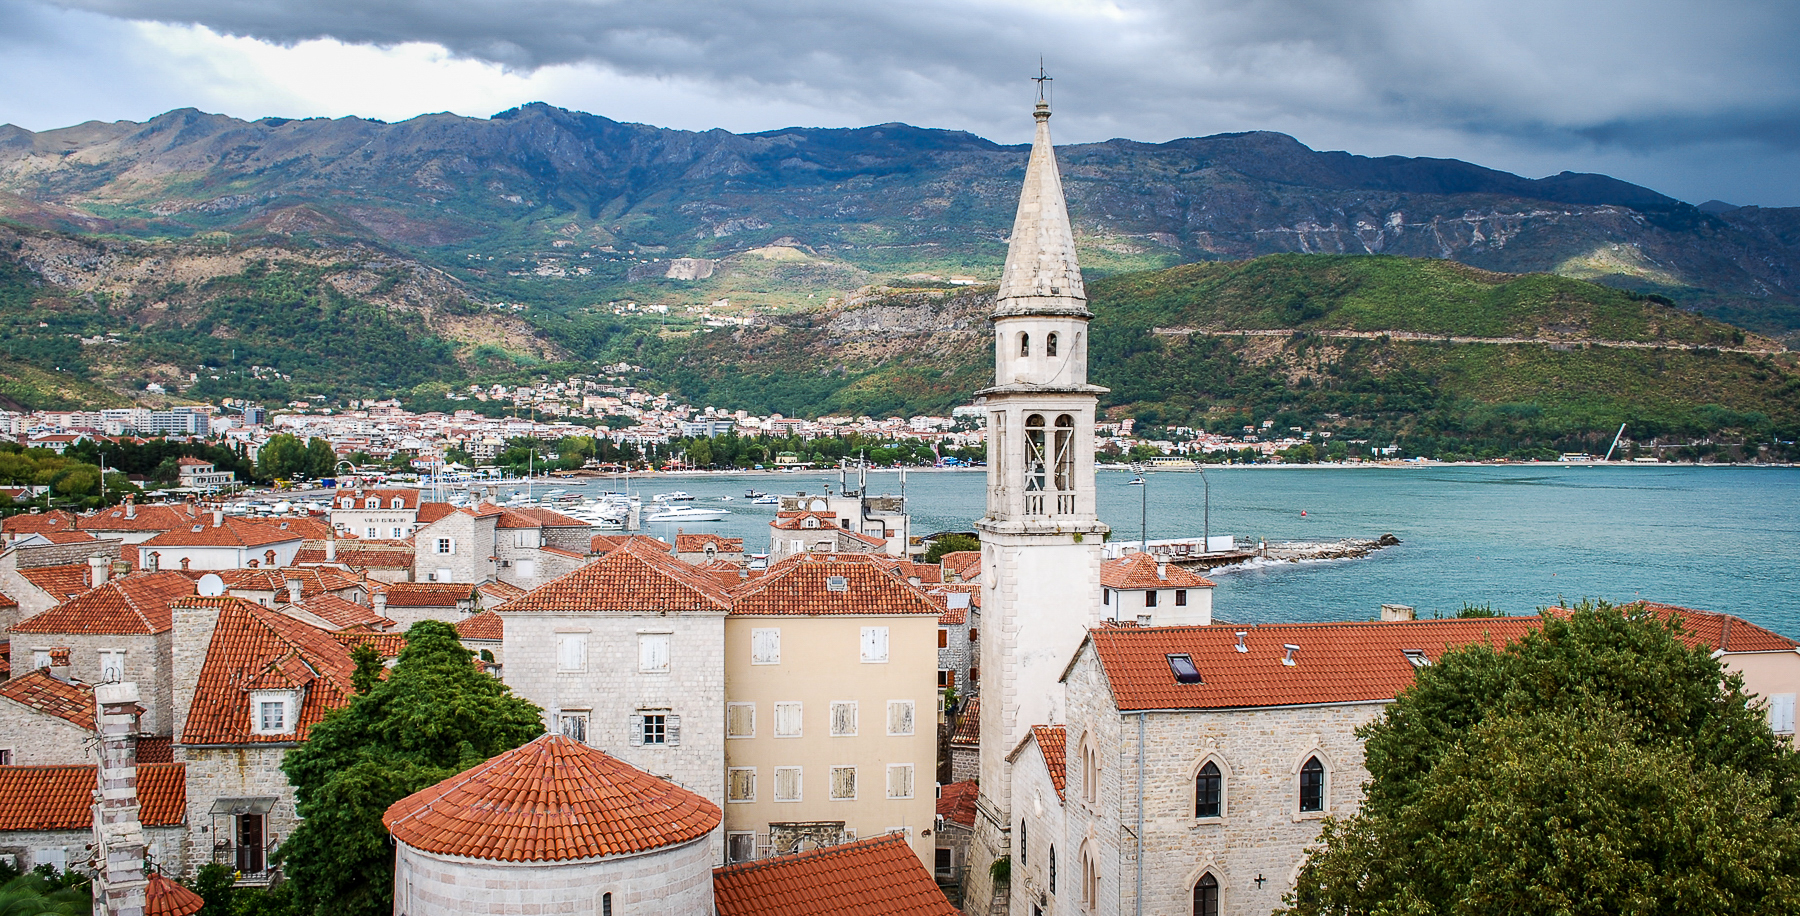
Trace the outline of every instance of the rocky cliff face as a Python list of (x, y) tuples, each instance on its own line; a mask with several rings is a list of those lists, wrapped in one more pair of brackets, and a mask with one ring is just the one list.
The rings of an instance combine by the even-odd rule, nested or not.
[[(1025, 159), (1022, 147), (1002, 147), (969, 134), (892, 124), (849, 130), (791, 129), (744, 135), (667, 130), (534, 104), (483, 120), (431, 114), (393, 125), (353, 118), (243, 121), (186, 109), (143, 123), (86, 124), (44, 133), (0, 129), (0, 217), (47, 227), (160, 237), (216, 232), (362, 239), (403, 247), (454, 271), (470, 271), (470, 254), (535, 259), (585, 256), (592, 295), (645, 279), (699, 280), (679, 259), (719, 259), (768, 245), (791, 245), (879, 274), (956, 271), (991, 278), (999, 266)], [(1799, 327), (1800, 210), (1701, 210), (1608, 176), (1571, 173), (1532, 180), (1454, 160), (1362, 157), (1313, 150), (1284, 134), (1249, 132), (1150, 144), (1119, 140), (1065, 147), (1058, 152), (1085, 262), (1093, 273), (1283, 252), (1383, 253), (1448, 259), (1501, 271), (1555, 271), (1662, 295), (1755, 328), (1789, 334)]]

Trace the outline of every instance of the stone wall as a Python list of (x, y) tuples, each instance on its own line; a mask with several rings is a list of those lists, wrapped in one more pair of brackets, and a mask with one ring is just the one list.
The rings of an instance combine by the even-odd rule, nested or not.
[[(451, 582), (479, 583), (493, 579), (497, 570), (494, 517), (480, 518), (458, 511), (420, 528), (415, 534), (414, 581), (446, 581), (431, 578), (439, 569), (448, 569)], [(437, 540), (448, 537), (453, 540), (454, 553), (448, 555), (436, 553)]]
[[(32, 830), (0, 831), (0, 855), (13, 855), (23, 870), (30, 870), (38, 865), (54, 861), (53, 857), (44, 855), (46, 850), (61, 849), (67, 867), (85, 866), (91, 854), (88, 847), (93, 841), (92, 830), (84, 828), (79, 830)], [(175, 865), (185, 859), (186, 828), (181, 826), (144, 827), (144, 832), (152, 861), (165, 866), (174, 875), (179, 875)]]
[(12, 597), (18, 604), (17, 608), (0, 609), (0, 633), (22, 620), (61, 604), (63, 597), (49, 595), (19, 574), (19, 570), (46, 566), (82, 563), (90, 556), (102, 556), (110, 562), (120, 558), (121, 543), (115, 539), (101, 541), (13, 548), (0, 553), (0, 592)]
[[(1042, 755), (1033, 739), (1015, 756), (1013, 772), (1014, 829), (1010, 913), (1030, 914), (1032, 905), (1042, 906), (1047, 913), (1055, 911), (1048, 902), (1060, 893), (1065, 901), (1079, 899), (1066, 893), (1071, 887), (1070, 850), (1064, 835), (1064, 806), (1056, 791)], [(1029, 848), (1022, 848), (1021, 836)], [(1019, 830), (1020, 824), (1026, 827), (1022, 835)], [(1053, 881), (1051, 861), (1055, 860)]]
[[(1192, 906), (1192, 886), (1209, 870), (1221, 883), (1221, 914), (1246, 916), (1274, 911), (1296, 877), (1307, 846), (1317, 838), (1324, 815), (1346, 816), (1360, 807), (1360, 787), (1368, 777), (1356, 728), (1380, 715), (1385, 702), (1300, 707), (1147, 713), (1144, 718), (1143, 796), (1144, 816), (1144, 913), (1185, 912)], [(1117, 712), (1091, 647), (1083, 652), (1065, 683), (1070, 707), (1067, 835), (1072, 845), (1078, 837), (1102, 849), (1103, 900), (1119, 914), (1136, 911), (1136, 846), (1131, 841), (1138, 814), (1138, 715)], [(1194, 776), (1211, 759), (1224, 774), (1224, 812), (1221, 818), (1195, 819)], [(1302, 814), (1298, 809), (1298, 775), (1304, 761), (1315, 754), (1327, 768), (1325, 811)], [(1098, 803), (1088, 804), (1082, 784), (1081, 743), (1092, 736), (1101, 762)]]
[(394, 912), (408, 916), (500, 916), (504, 914), (602, 914), (602, 896), (610, 893), (614, 916), (655, 913), (670, 916), (710, 916), (714, 911), (711, 867), (713, 860), (705, 841), (698, 841), (637, 855), (570, 862), (504, 863), (429, 853), (398, 843)]
[[(35, 646), (67, 647), (71, 650), (69, 678), (88, 684), (103, 683), (100, 654), (102, 650), (124, 650), (125, 668), (121, 680), (138, 684), (144, 713), (140, 725), (143, 734), (166, 736), (172, 734), (172, 632), (153, 635), (66, 634), (18, 634), (12, 638), (17, 651)], [(29, 654), (20, 654), (28, 660)]]
[(234, 840), (232, 819), (221, 814), (215, 826), (211, 811), (217, 799), (256, 798), (276, 799), (266, 821), (267, 850), (270, 855), (291, 834), (298, 821), (295, 811), (294, 790), (279, 767), (290, 744), (203, 747), (177, 744), (176, 760), (186, 762), (188, 846), (185, 874), (212, 860), (215, 843)]
[(13, 765), (94, 764), (95, 758), (88, 745), (94, 737), (94, 732), (76, 725), (62, 718), (38, 711), (7, 699), (0, 699), (0, 749), (11, 751)]

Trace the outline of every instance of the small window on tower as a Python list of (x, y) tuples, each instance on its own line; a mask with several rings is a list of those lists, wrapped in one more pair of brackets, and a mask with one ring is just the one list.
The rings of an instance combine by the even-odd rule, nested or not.
[(1022, 357), (1029, 357), (1030, 351), (1029, 334), (1020, 334), (1020, 342), (1019, 355)]
[(1045, 345), (1045, 353), (1047, 357), (1054, 357), (1058, 355), (1058, 335), (1053, 332), (1047, 335)]

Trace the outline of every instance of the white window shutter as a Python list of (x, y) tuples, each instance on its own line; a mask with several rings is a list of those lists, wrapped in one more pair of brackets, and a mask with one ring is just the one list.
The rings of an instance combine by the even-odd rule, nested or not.
[(666, 744), (676, 746), (680, 744), (680, 715), (670, 714), (665, 718), (666, 726)]
[(643, 715), (633, 713), (630, 717), (629, 734), (629, 742), (630, 746), (638, 747), (643, 745)]
[(1778, 734), (1792, 734), (1795, 730), (1796, 694), (1778, 694), (1772, 696), (1769, 715), (1771, 730)]

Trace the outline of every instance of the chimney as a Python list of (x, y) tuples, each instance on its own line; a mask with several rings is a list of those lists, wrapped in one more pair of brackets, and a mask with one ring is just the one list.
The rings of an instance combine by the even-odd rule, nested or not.
[(382, 617), (386, 617), (387, 596), (384, 591), (377, 591), (370, 594), (371, 606), (375, 614)]
[(160, 567), (160, 551), (140, 552), (141, 561), (146, 572), (153, 573), (158, 572)]
[(326, 562), (336, 562), (336, 540), (335, 531), (329, 531), (325, 540), (325, 558)]
[(125, 518), (130, 519), (135, 519), (136, 515), (136, 508), (133, 496), (127, 495), (125, 502)]
[(1411, 621), (1416, 619), (1415, 607), (1396, 604), (1381, 604), (1380, 609), (1380, 621)]
[(212, 526), (216, 528), (222, 526), (223, 516), (223, 512), (222, 507), (215, 506), (213, 512), (213, 521)]
[(111, 565), (112, 574), (112, 578), (122, 578), (130, 574), (132, 567), (130, 561), (121, 558), (113, 561)]
[(49, 650), (49, 662), (48, 673), (53, 677), (66, 682), (70, 681), (70, 668), (72, 649), (65, 647), (57, 647)]
[(110, 560), (102, 556), (90, 556), (87, 561), (90, 569), (89, 582), (91, 588), (98, 588), (106, 584), (109, 578), (110, 566)]
[(140, 808), (136, 787), (139, 690), (134, 682), (97, 685), (95, 689), (100, 762), (98, 766), (93, 845), (97, 870), (92, 886), (99, 916), (141, 916), (145, 913), (147, 877), (143, 866), (146, 844), (140, 818)]
[(303, 588), (303, 581), (298, 578), (290, 578), (285, 580), (289, 604), (299, 604), (301, 600)]
[(1159, 580), (1167, 580), (1167, 565), (1166, 561), (1159, 559), (1156, 565), (1156, 573)]

